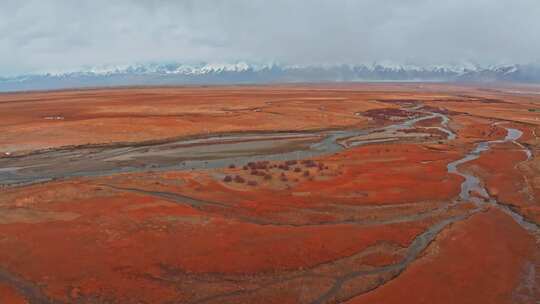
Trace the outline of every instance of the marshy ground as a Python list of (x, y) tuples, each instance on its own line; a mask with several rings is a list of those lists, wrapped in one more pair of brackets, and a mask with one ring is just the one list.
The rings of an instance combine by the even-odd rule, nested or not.
[(540, 87), (482, 87), (428, 84), (347, 84), (245, 87), (133, 88), (5, 94), (0, 95), (0, 303), (433, 303), (537, 303), (540, 299), (540, 120)]

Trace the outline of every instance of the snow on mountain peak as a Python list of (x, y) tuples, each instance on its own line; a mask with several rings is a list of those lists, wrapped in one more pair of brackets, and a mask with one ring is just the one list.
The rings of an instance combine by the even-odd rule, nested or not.
[(261, 83), (290, 82), (361, 81), (440, 81), (444, 82), (461, 81), (469, 81), (478, 82), (495, 81), (540, 83), (540, 65), (531, 64), (527, 65), (506, 64), (502, 65), (482, 66), (470, 63), (431, 65), (427, 66), (400, 64), (384, 61), (367, 64), (325, 64), (311, 65), (257, 64), (239, 61), (231, 63), (197, 63), (193, 64), (169, 63), (155, 63), (124, 65), (105, 65), (69, 71), (22, 75), (14, 77), (0, 77), (0, 91), (28, 89), (46, 89), (111, 85), (194, 84)]

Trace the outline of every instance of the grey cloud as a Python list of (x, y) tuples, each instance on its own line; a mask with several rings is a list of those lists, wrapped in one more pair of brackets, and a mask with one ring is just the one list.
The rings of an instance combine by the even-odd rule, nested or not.
[(538, 62), (540, 52), (540, 2), (536, 0), (456, 0), (450, 1), (428, 0), (295, 0), (253, 0), (117, 1), (96, 0), (92, 1), (46, 0), (20, 1), (0, 1), (0, 75), (16, 74), (41, 71), (55, 71), (78, 68), (82, 66), (166, 61), (189, 62), (199, 61), (214, 62), (245, 60), (260, 62), (272, 61), (294, 64), (341, 63), (366, 63), (385, 60), (403, 63), (430, 64), (472, 61), (484, 64)]

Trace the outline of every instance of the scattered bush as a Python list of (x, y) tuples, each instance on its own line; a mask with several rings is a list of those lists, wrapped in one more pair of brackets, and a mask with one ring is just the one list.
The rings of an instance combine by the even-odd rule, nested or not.
[(286, 161), (285, 164), (285, 165), (290, 166), (296, 165), (297, 163), (297, 161), (295, 160), (288, 160), (290, 161)]
[(228, 175), (224, 177), (223, 181), (228, 183), (232, 181), (233, 180), (231, 176), (229, 175)]
[(315, 161), (311, 160), (303, 160), (302, 163), (304, 166), (309, 168), (312, 167), (316, 167), (317, 165)]

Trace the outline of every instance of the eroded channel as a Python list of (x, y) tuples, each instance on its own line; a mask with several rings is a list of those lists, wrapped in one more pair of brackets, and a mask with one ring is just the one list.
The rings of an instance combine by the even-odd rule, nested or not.
[[(15, 157), (0, 158), (0, 185), (23, 185), (72, 177), (112, 175), (116, 173), (177, 170), (192, 170), (222, 168), (231, 164), (242, 165), (249, 162), (265, 160), (272, 161), (281, 161), (310, 158), (335, 153), (354, 146), (373, 143), (373, 140), (358, 140), (349, 145), (342, 140), (367, 135), (374, 132), (396, 132), (412, 128), (417, 122), (437, 117), (441, 117), (445, 123), (449, 118), (442, 114), (419, 110), (418, 107), (404, 109), (416, 115), (396, 124), (374, 129), (342, 130), (311, 132), (278, 132), (262, 134), (238, 134), (214, 136), (206, 138), (183, 140), (152, 145), (132, 146), (87, 147), (55, 150)], [(455, 135), (444, 122), (440, 128), (448, 135), (448, 139), (454, 139)], [(400, 138), (390, 138), (390, 140), (397, 140)]]
[(315, 304), (332, 303), (340, 303), (352, 298), (341, 294), (344, 285), (349, 281), (361, 276), (386, 275), (379, 277), (378, 283), (375, 287), (362, 291), (358, 291), (357, 296), (383, 285), (396, 277), (418, 258), (419, 254), (424, 251), (440, 232), (451, 224), (463, 220), (480, 211), (487, 206), (491, 206), (503, 211), (510, 216), (522, 227), (528, 231), (540, 241), (540, 227), (535, 223), (527, 221), (524, 217), (507, 206), (498, 202), (495, 198), (491, 197), (479, 178), (459, 168), (461, 165), (479, 158), (482, 153), (488, 151), (493, 145), (508, 142), (512, 142), (523, 148), (523, 152), (527, 155), (527, 160), (530, 159), (530, 151), (516, 141), (524, 134), (519, 130), (514, 128), (504, 128), (508, 131), (504, 139), (491, 141), (480, 142), (468, 153), (462, 158), (448, 164), (447, 169), (449, 174), (456, 174), (464, 178), (459, 195), (455, 203), (458, 204), (462, 202), (472, 202), (476, 204), (476, 208), (464, 214), (451, 217), (438, 222), (430, 227), (423, 233), (416, 237), (407, 250), (406, 254), (402, 260), (395, 264), (388, 265), (370, 270), (366, 271), (354, 271), (336, 278), (334, 285), (315, 300), (309, 303)]
[[(368, 134), (375, 131), (394, 132), (412, 128), (419, 121), (438, 117), (442, 119), (441, 127), (427, 127), (439, 129), (446, 134), (448, 140), (456, 139), (456, 135), (448, 127), (448, 117), (442, 114), (415, 109), (407, 109), (419, 115), (389, 126), (371, 130), (349, 130), (310, 132), (233, 135), (181, 141), (140, 147), (90, 148), (55, 151), (15, 158), (5, 158), (0, 160), (0, 183), (5, 184), (29, 183), (67, 177), (80, 176), (106, 175), (115, 173), (154, 170), (181, 170), (215, 168), (225, 167), (232, 163), (237, 165), (258, 160), (285, 160), (306, 158), (335, 153), (347, 148), (374, 142), (369, 140), (359, 140), (350, 145), (340, 143), (345, 139)], [(328, 303), (341, 302), (382, 285), (396, 277), (415, 261), (443, 229), (456, 222), (464, 219), (490, 205), (500, 209), (507, 213), (523, 227), (538, 236), (538, 226), (527, 221), (520, 215), (491, 197), (479, 178), (461, 168), (465, 164), (478, 158), (496, 144), (510, 142), (517, 144), (523, 132), (513, 128), (504, 128), (508, 131), (506, 137), (500, 140), (480, 142), (462, 158), (448, 164), (447, 169), (449, 174), (457, 174), (464, 178), (456, 203), (465, 202), (475, 202), (477, 208), (455, 216), (448, 216), (438, 221), (414, 239), (401, 260), (396, 263), (366, 270), (353, 270), (333, 278), (333, 285), (308, 303)], [(130, 191), (158, 196), (170, 200), (183, 202), (195, 208), (201, 208), (205, 206), (224, 207), (221, 203), (204, 201), (176, 194), (129, 188), (112, 187), (120, 191)], [(376, 276), (376, 286), (363, 290), (355, 290), (354, 295), (344, 291), (349, 282), (358, 278)], [(209, 301), (201, 300), (196, 303), (219, 302), (228, 301), (229, 295), (213, 295)], [(235, 296), (250, 291), (248, 288), (229, 293)], [(531, 151), (523, 150), (529, 158)], [(30, 288), (26, 293), (35, 293)]]

